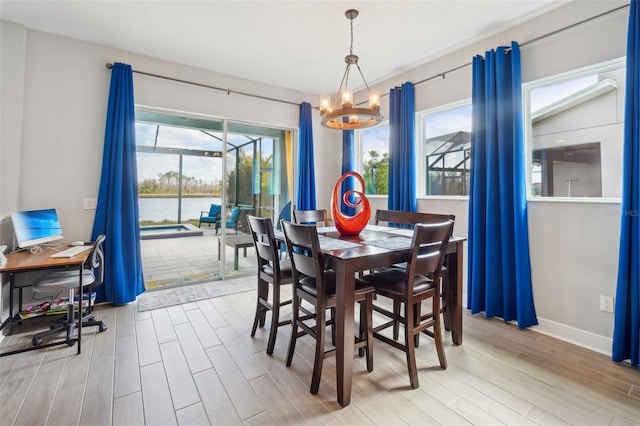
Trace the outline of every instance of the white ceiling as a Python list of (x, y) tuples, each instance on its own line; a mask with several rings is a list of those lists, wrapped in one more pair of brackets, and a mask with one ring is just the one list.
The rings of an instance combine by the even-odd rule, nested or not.
[[(83, 40), (136, 53), (313, 94), (332, 94), (337, 90), (345, 67), (344, 58), (349, 52), (349, 22), (343, 13), (350, 8), (357, 8), (361, 13), (354, 23), (354, 53), (359, 56), (362, 72), (370, 85), (512, 26), (564, 4), (572, 0), (456, 0), (388, 1), (362, 0), (268, 1), (173, 0), (169, 1), (77, 0), (0, 0), (0, 19), (23, 24), (32, 29)], [(361, 79), (352, 73), (350, 87), (359, 88), (363, 86)]]

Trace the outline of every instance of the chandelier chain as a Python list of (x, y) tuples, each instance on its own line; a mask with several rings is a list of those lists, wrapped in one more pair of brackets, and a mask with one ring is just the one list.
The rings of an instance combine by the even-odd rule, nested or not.
[(353, 55), (353, 37), (354, 39), (353, 32), (353, 18), (350, 18), (350, 55)]

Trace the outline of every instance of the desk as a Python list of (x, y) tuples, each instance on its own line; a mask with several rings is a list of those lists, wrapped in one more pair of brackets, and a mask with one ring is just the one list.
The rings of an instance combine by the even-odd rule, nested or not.
[[(225, 245), (229, 246), (234, 248), (234, 270), (239, 270), (239, 250), (241, 247), (244, 251), (244, 257), (248, 256), (247, 255), (247, 247), (253, 247), (253, 240), (251, 235), (241, 233), (236, 235), (226, 235)], [(218, 239), (218, 260), (220, 260), (220, 255), (222, 235)]]
[[(361, 244), (353, 248), (333, 250), (323, 250), (328, 266), (336, 271), (336, 352), (337, 398), (339, 404), (343, 407), (349, 405), (351, 396), (354, 345), (354, 308), (355, 276), (358, 271), (373, 269), (407, 261), (410, 255), (410, 248), (400, 249), (387, 249), (368, 244), (362, 242), (391, 238), (397, 236), (390, 232), (384, 232), (380, 226), (363, 230), (359, 236), (345, 237), (330, 229), (318, 228), (325, 236)], [(459, 237), (452, 237), (448, 245), (447, 254), (448, 281), (449, 285), (446, 292), (446, 305), (451, 313), (451, 328), (453, 344), (457, 345), (462, 344), (462, 286), (463, 264), (463, 244), (466, 239)], [(276, 233), (277, 237), (283, 239), (282, 233)]]
[[(46, 248), (41, 251), (33, 254), (28, 251), (21, 251), (7, 254), (7, 263), (0, 267), (0, 273), (8, 273), (10, 278), (9, 303), (9, 316), (0, 326), (1, 331), (8, 323), (9, 327), (9, 334), (13, 334), (14, 323), (21, 320), (16, 318), (17, 314), (14, 311), (15, 274), (19, 273), (46, 269), (63, 268), (75, 268), (79, 271), (78, 303), (79, 305), (77, 345), (78, 343), (78, 355), (81, 351), (82, 289), (82, 271), (83, 265), (91, 255), (92, 250), (87, 250), (76, 255), (70, 258), (50, 258), (55, 251)], [(4, 356), (57, 345), (67, 344), (66, 340), (64, 341), (40, 345), (0, 354), (0, 356)], [(22, 287), (19, 287), (19, 300), (18, 309), (22, 310)]]

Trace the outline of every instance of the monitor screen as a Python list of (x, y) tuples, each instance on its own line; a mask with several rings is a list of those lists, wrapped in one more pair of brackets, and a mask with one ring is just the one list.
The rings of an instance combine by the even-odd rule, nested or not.
[(23, 248), (31, 246), (62, 239), (63, 236), (57, 213), (55, 209), (46, 209), (44, 210), (37, 210), (18, 212), (12, 213), (12, 221), (17, 242), (19, 248)]

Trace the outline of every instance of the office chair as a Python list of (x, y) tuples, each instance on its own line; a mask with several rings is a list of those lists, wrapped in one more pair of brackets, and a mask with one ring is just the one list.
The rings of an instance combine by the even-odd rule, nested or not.
[[(79, 285), (79, 272), (75, 270), (64, 270), (50, 273), (37, 280), (32, 287), (34, 292), (51, 292), (68, 290), (69, 299), (66, 319), (53, 321), (50, 325), (50, 330), (35, 334), (32, 339), (32, 343), (36, 346), (42, 344), (43, 338), (66, 330), (66, 341), (69, 346), (74, 345), (73, 333), (78, 324), (78, 320), (74, 312), (74, 291)], [(106, 331), (107, 325), (102, 321), (96, 320), (92, 312), (93, 308), (91, 300), (91, 295), (93, 288), (102, 284), (104, 277), (104, 258), (103, 245), (106, 235), (99, 235), (96, 240), (88, 264), (83, 268), (82, 275), (83, 294), (85, 288), (88, 288), (88, 306), (86, 310), (80, 309), (77, 315), (82, 315), (81, 326), (97, 326), (100, 333)], [(79, 298), (82, 307), (82, 293)]]

